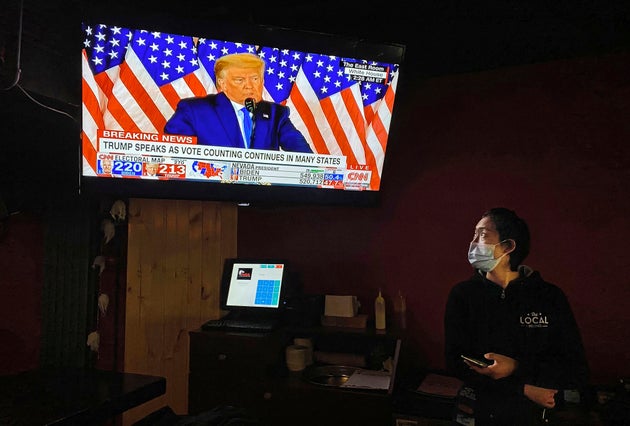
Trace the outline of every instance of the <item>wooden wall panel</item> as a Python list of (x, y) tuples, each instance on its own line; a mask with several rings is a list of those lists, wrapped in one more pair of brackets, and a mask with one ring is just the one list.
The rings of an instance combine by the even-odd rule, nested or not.
[(188, 384), (188, 331), (198, 328), (206, 320), (219, 317), (219, 286), (223, 260), (237, 255), (237, 207), (233, 204), (198, 201), (131, 199), (129, 203), (128, 224), (128, 252), (124, 371), (129, 372), (158, 375), (167, 377), (167, 395), (124, 413), (123, 424), (132, 424), (149, 413), (168, 404), (177, 414), (187, 414)]

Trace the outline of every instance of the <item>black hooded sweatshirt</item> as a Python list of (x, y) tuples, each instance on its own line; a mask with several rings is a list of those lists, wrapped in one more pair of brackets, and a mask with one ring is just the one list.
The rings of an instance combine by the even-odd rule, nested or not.
[[(524, 265), (519, 268), (519, 278), (511, 281), (505, 289), (486, 279), (484, 273), (477, 271), (469, 280), (456, 284), (449, 294), (445, 312), (445, 348), (446, 366), (450, 373), (460, 378), (477, 392), (476, 424), (501, 424), (510, 420), (509, 416), (522, 416), (523, 410), (529, 412), (537, 406), (523, 395), (524, 384), (561, 390), (569, 389), (583, 391), (588, 382), (588, 367), (580, 333), (568, 300), (560, 288), (543, 280), (539, 273)], [(459, 355), (466, 355), (482, 359), (486, 352), (494, 352), (512, 357), (520, 363), (512, 376), (497, 380), (475, 373), (463, 361)], [(512, 424), (529, 424), (520, 417)], [(479, 416), (489, 416), (493, 421), (484, 422)]]

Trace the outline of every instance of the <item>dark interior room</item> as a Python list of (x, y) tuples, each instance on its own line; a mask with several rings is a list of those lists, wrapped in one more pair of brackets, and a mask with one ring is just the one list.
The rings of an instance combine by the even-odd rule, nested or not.
[[(565, 424), (630, 425), (630, 263), (622, 257), (630, 236), (630, 9), (628, 2), (589, 1), (524, 2), (511, 0), (484, 2), (432, 1), (416, 2), (246, 2), (211, 4), (184, 0), (176, 3), (62, 0), (4, 0), (0, 14), (0, 379), (39, 369), (85, 368), (164, 377), (162, 393), (135, 407), (120, 407), (105, 424), (151, 424), (146, 416), (166, 406), (175, 419), (194, 415), (221, 405), (234, 405), (254, 413), (282, 393), (283, 406), (292, 406), (272, 424), (283, 424), (286, 416), (314, 416), (361, 409), (355, 424), (408, 426), (451, 423), (451, 402), (416, 402), (407, 395), (427, 372), (446, 375), (444, 325), (445, 306), (451, 288), (474, 273), (465, 255), (481, 214), (492, 207), (508, 207), (527, 221), (532, 237), (530, 255), (523, 261), (565, 292), (581, 334), (590, 372), (588, 394), (582, 395), (584, 416)], [(172, 28), (176, 35), (193, 28), (246, 38), (252, 35), (308, 34), (359, 47), (372, 44), (403, 48), (378, 195), (374, 202), (326, 202), (316, 196), (258, 199), (246, 204), (208, 193), (137, 193), (85, 190), (80, 172), (86, 161), (81, 152), (87, 118), (81, 65), (82, 21), (91, 18), (142, 28)], [(359, 317), (366, 319), (363, 333), (351, 331), (344, 341), (398, 342), (394, 385), (381, 394), (364, 392), (363, 399), (296, 384), (295, 392), (280, 391), (276, 380), (254, 385), (266, 390), (263, 404), (252, 395), (229, 401), (231, 385), (209, 378), (204, 359), (218, 350), (199, 327), (221, 315), (220, 288), (222, 261), (236, 257), (244, 259), (283, 259), (290, 265), (292, 292), (288, 299), (318, 323), (328, 296), (355, 296)], [(287, 370), (286, 336), (278, 342), (225, 341), (236, 358), (272, 364), (284, 380), (299, 376)], [(375, 330), (375, 299), (380, 292), (384, 299), (388, 331)], [(8, 391), (0, 390), (0, 424), (8, 399)], [(315, 398), (318, 406), (311, 411), (301, 407), (305, 397)], [(323, 340), (302, 330), (291, 335)], [(250, 386), (244, 378), (235, 377), (235, 386)]]

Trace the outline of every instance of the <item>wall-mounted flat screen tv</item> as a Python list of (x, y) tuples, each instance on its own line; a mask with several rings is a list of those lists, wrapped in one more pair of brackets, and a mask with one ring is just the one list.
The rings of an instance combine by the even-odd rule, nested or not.
[(81, 64), (82, 92), (81, 191), (103, 191), (123, 196), (180, 199), (226, 200), (249, 203), (308, 203), (369, 205), (378, 201), (390, 137), (390, 131), (401, 65), (405, 48), (398, 44), (369, 42), (345, 37), (271, 27), (203, 26), (177, 26), (153, 23), (120, 24), (85, 20), (82, 24)]

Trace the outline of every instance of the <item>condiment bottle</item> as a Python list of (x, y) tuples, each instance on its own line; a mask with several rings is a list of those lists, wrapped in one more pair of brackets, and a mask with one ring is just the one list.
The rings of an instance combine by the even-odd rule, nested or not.
[(384, 330), (386, 327), (386, 312), (385, 301), (381, 294), (381, 290), (379, 288), (379, 293), (375, 300), (374, 304), (375, 314), (375, 328), (378, 330)]
[(394, 305), (395, 317), (398, 322), (398, 327), (402, 329), (406, 329), (406, 301), (405, 297), (399, 289), (398, 297), (394, 299)]

